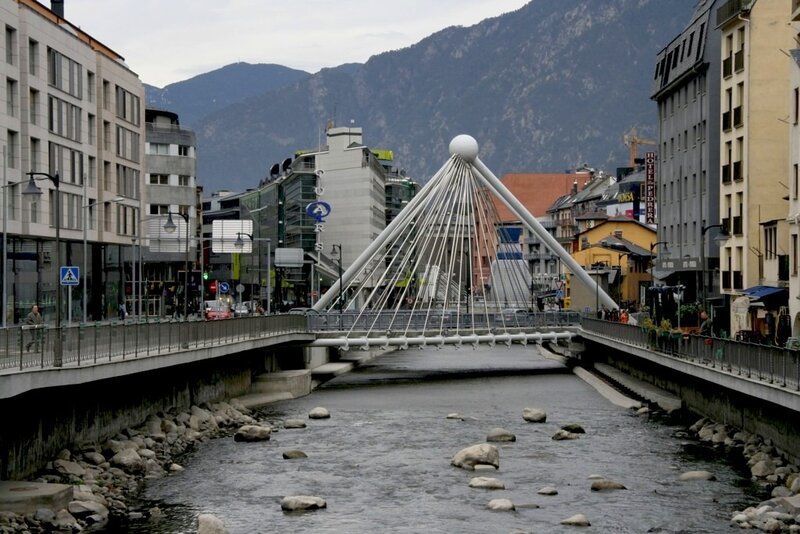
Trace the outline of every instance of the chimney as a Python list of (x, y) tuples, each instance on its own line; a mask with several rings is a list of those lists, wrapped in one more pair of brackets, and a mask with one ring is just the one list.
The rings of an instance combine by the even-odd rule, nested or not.
[(56, 14), (59, 18), (64, 19), (64, 0), (51, 0), (51, 11)]
[(572, 190), (572, 195), (577, 194), (578, 190), (578, 186), (577, 179), (575, 179), (573, 183)]

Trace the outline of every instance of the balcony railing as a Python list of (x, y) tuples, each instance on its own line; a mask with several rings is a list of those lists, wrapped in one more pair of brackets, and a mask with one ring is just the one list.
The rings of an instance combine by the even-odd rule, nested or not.
[(738, 50), (734, 55), (734, 71), (738, 73), (744, 69), (744, 50)]
[(734, 235), (740, 235), (743, 233), (742, 230), (742, 217), (740, 216), (734, 216), (733, 219), (733, 228), (732, 230)]
[(730, 56), (722, 61), (722, 73), (725, 78), (732, 76), (732, 62), (733, 60), (731, 56)]
[(736, 161), (735, 163), (734, 161), (732, 168), (733, 172), (733, 176), (732, 177), (734, 181), (740, 181), (743, 179), (742, 168), (742, 162), (740, 161)]
[(727, 184), (731, 183), (731, 164), (726, 164), (722, 165), (721, 172), (721, 181), (723, 184)]
[(744, 11), (748, 11), (753, 0), (730, 0), (721, 6), (717, 11), (716, 23), (719, 27), (732, 19)]
[(741, 127), (743, 124), (743, 110), (742, 106), (738, 106), (733, 109), (733, 127)]

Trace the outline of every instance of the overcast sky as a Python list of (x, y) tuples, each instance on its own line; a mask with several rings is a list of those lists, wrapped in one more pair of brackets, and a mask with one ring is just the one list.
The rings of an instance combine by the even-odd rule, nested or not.
[[(453, 25), (470, 26), (488, 18), (520, 8), (530, 0), (222, 0), (65, 0), (65, 18), (124, 57), (127, 64), (146, 83), (160, 87), (237, 62), (278, 64), (310, 72), (351, 62), (363, 63), (372, 55), (409, 46), (437, 31)], [(39, 0), (48, 6), (50, 0)]]

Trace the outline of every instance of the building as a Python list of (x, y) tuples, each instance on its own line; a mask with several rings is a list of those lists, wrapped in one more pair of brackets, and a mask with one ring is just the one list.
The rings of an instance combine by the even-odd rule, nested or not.
[(655, 241), (665, 243), (671, 256), (659, 255), (654, 275), (668, 285), (685, 285), (688, 300), (701, 300), (719, 295), (718, 283), (719, 255), (717, 243), (714, 238), (719, 232), (720, 150), (719, 140), (720, 130), (720, 31), (716, 29), (717, 11), (726, 1), (701, 0), (685, 29), (657, 55), (651, 97), (658, 105), (658, 153), (656, 193), (659, 233)]
[[(118, 304), (124, 299), (125, 259), (130, 259), (131, 239), (137, 235), (143, 198), (144, 128), (144, 85), (119, 54), (64, 18), (63, 2), (53, 2), (53, 10), (34, 0), (0, 0), (0, 14), (5, 34), (0, 65), (6, 105), (0, 117), (0, 142), (4, 147), (3, 198), (3, 300), (5, 304), (3, 324), (17, 322), (37, 302), (47, 322), (56, 318), (57, 291), (61, 289), (60, 266), (80, 267), (79, 284), (63, 289), (61, 316), (66, 320), (98, 319), (115, 315)], [(27, 171), (36, 172), (36, 184), (46, 193), (33, 199), (21, 193), (28, 180)], [(58, 252), (55, 247), (57, 233), (62, 244)]]
[[(135, 283), (129, 297), (133, 309), (146, 315), (170, 315), (182, 313), (183, 296), (187, 290), (186, 275), (188, 262), (188, 311), (198, 311), (201, 299), (201, 270), (198, 264), (198, 232), (201, 218), (197, 212), (196, 141), (194, 132), (181, 127), (178, 115), (169, 111), (149, 108), (145, 111), (146, 141), (145, 214), (139, 227), (139, 243), (142, 248), (138, 255), (139, 267), (133, 269)], [(170, 216), (178, 227), (176, 232), (167, 232), (164, 227)]]
[[(791, 56), (789, 60), (789, 86), (791, 102), (789, 125), (789, 174), (790, 178), (788, 196), (789, 196), (788, 221), (789, 242), (787, 249), (790, 255), (788, 268), (789, 272), (789, 294), (788, 305), (790, 317), (792, 336), (797, 337), (800, 332), (800, 297), (800, 277), (798, 271), (800, 264), (800, 114), (800, 44), (795, 44), (790, 50)], [(800, 21), (800, 2), (793, 2), (792, 21), (796, 23)], [(795, 35), (795, 42), (800, 43), (800, 35)]]
[[(720, 92), (721, 123), (719, 144), (720, 158), (720, 222), (730, 235), (720, 249), (721, 290), (730, 301), (753, 292), (753, 288), (761, 287), (772, 288), (771, 292), (780, 293), (781, 288), (788, 285), (788, 247), (778, 245), (788, 242), (788, 217), (787, 184), (791, 183), (789, 176), (789, 130), (786, 121), (790, 114), (787, 82), (790, 78), (790, 60), (780, 51), (793, 48), (795, 34), (790, 24), (793, 2), (729, 1), (720, 4), (715, 14), (721, 41), (722, 62)], [(768, 308), (752, 315), (759, 317), (765, 312), (776, 311), (782, 305), (788, 305), (785, 291), (782, 301), (774, 300)], [(757, 329), (757, 324), (750, 323), (746, 328), (732, 316), (730, 333), (735, 334), (744, 329)]]

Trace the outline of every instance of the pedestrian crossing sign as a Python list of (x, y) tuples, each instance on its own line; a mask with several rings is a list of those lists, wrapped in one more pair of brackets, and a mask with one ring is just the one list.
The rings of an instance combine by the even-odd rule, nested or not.
[(60, 266), (60, 281), (61, 285), (66, 286), (74, 286), (79, 285), (80, 269), (76, 266)]

